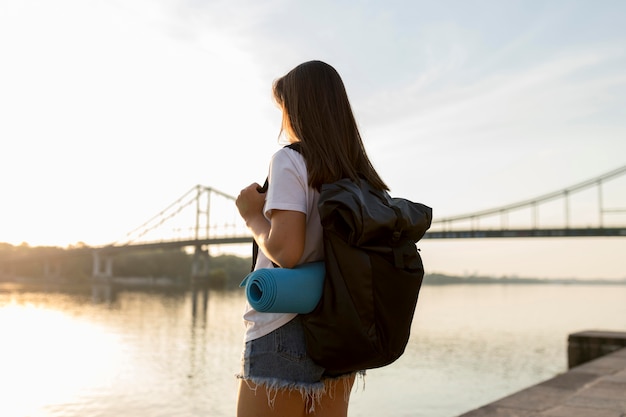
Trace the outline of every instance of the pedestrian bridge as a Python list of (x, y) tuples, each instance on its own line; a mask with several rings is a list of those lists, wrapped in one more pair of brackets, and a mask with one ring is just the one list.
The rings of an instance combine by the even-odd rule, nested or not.
[[(433, 219), (431, 228), (424, 237), (431, 239), (584, 237), (598, 236), (603, 237), (626, 236), (626, 166), (619, 168), (574, 185), (529, 199), (475, 212)], [(110, 244), (108, 250), (119, 248), (158, 248), (251, 243), (251, 238), (234, 205), (234, 197), (206, 186), (197, 185), (155, 216), (129, 233), (121, 241)]]
[[(626, 237), (626, 165), (574, 185), (529, 199), (470, 213), (433, 219), (431, 228), (425, 235), (425, 239), (560, 238), (603, 237)], [(154, 216), (115, 242), (99, 247), (87, 247), (64, 250), (64, 257), (89, 251), (93, 255), (93, 277), (108, 277), (112, 275), (114, 256), (121, 252), (138, 250), (189, 248), (194, 251), (193, 275), (207, 273), (210, 246), (219, 245), (250, 244), (252, 239), (234, 204), (235, 197), (205, 185), (196, 185)], [(44, 261), (44, 275), (53, 275), (61, 270), (59, 256), (56, 252)], [(26, 259), (0, 259), (0, 274), (14, 263), (29, 261)]]

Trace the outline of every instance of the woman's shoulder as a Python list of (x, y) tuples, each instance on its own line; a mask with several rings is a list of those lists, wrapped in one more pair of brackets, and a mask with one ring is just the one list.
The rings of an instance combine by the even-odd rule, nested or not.
[(272, 165), (277, 164), (283, 166), (293, 165), (293, 166), (306, 168), (306, 165), (304, 159), (301, 154), (297, 151), (286, 146), (281, 148), (274, 153), (272, 157)]

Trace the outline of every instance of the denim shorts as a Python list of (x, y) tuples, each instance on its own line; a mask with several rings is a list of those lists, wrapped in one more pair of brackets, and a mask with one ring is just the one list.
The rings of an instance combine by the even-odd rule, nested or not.
[(364, 372), (357, 372), (338, 376), (328, 377), (324, 375), (325, 369), (313, 362), (306, 352), (306, 346), (304, 333), (300, 317), (296, 317), (284, 325), (263, 337), (246, 342), (242, 360), (242, 366), (241, 373), (236, 376), (240, 379), (252, 382), (256, 385), (264, 385), (270, 391), (285, 389), (300, 391), (305, 398), (317, 399), (325, 393), (326, 388), (324, 380), (340, 381), (345, 377), (350, 377), (358, 374), (364, 377)]
[(296, 317), (284, 325), (270, 333), (257, 339), (246, 342), (242, 362), (242, 373), (238, 376), (242, 379), (250, 380), (258, 384), (267, 384), (271, 387), (282, 388), (323, 388), (322, 377), (325, 369), (315, 364), (307, 354), (304, 334), (300, 318)]

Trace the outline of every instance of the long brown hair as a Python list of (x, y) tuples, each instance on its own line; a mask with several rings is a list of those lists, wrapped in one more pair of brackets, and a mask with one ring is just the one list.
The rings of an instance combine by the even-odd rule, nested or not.
[(273, 91), (276, 102), (281, 106), (283, 113), (282, 131), (301, 143), (301, 151), (307, 165), (310, 186), (319, 191), (323, 183), (330, 183), (343, 178), (349, 178), (355, 181), (365, 178), (375, 189), (389, 190), (377, 173), (368, 158), (341, 77), (333, 67), (321, 61), (310, 61), (299, 65), (284, 76), (274, 82)]

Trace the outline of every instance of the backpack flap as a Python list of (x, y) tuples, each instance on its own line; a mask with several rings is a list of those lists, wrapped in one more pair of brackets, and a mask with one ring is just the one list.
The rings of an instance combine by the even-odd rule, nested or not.
[(431, 225), (432, 215), (432, 208), (400, 198), (391, 198), (386, 192), (375, 189), (364, 180), (359, 185), (348, 179), (343, 179), (330, 184), (324, 184), (320, 193), (319, 210), (321, 223), (325, 229), (332, 229), (343, 235), (347, 242), (356, 246), (375, 246), (381, 244), (389, 245), (398, 229), (398, 224), (402, 225), (401, 237), (396, 236), (395, 241), (408, 239), (415, 243), (421, 239)]

